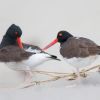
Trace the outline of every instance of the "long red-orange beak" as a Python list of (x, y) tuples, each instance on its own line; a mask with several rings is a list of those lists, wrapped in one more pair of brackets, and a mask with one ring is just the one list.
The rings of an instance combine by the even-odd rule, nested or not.
[(17, 41), (18, 45), (22, 50), (23, 47), (22, 42), (20, 37), (17, 37)]
[(55, 39), (50, 43), (41, 50), (46, 50), (58, 42), (58, 39), (57, 38)]

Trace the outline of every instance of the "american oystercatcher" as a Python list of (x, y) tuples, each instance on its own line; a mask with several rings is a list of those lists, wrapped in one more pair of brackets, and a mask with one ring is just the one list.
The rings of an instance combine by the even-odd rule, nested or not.
[(66, 61), (77, 69), (77, 73), (80, 78), (79, 68), (88, 66), (89, 65), (100, 55), (100, 45), (99, 47), (96, 43), (89, 39), (82, 37), (74, 37), (73, 35), (66, 31), (61, 31), (59, 32), (58, 33), (57, 38), (50, 43), (50, 44), (46, 46), (43, 50), (45, 50), (52, 46), (53, 45), (58, 42), (60, 43), (60, 53)]
[(22, 34), (22, 31), (19, 26), (17, 26), (14, 24), (12, 24), (8, 29), (1, 42), (0, 49), (0, 62), (3, 62), (7, 64), (7, 67), (8, 65), (10, 69), (11, 68), (15, 70), (22, 70), (26, 72), (27, 74), (25, 81), (25, 83), (29, 83), (27, 82), (31, 81), (32, 77), (32, 71), (34, 68), (35, 67), (38, 65), (43, 63), (49, 60), (59, 60), (56, 56), (49, 54), (45, 52), (37, 46), (27, 44), (23, 43), (22, 43), (20, 38)]

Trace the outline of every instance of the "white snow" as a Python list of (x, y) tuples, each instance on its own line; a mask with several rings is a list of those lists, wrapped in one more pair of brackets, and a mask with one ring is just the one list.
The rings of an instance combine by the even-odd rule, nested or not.
[[(1, 41), (2, 37), (6, 31), (9, 26), (14, 23), (18, 25), (22, 28), (23, 32), (22, 40), (25, 42), (32, 44), (38, 45), (42, 48), (52, 40), (57, 37), (56, 36), (57, 32), (61, 30), (66, 30), (72, 33), (77, 37), (82, 36), (86, 37), (93, 40), (98, 44), (100, 44), (100, 0), (7, 0), (0, 0), (0, 39)], [(83, 79), (82, 80), (80, 85), (74, 87), (70, 87), (70, 85), (74, 85), (77, 81), (70, 81), (70, 82), (63, 79), (53, 82), (43, 84), (28, 88), (24, 89), (10, 90), (4, 89), (4, 87), (16, 87), (16, 86), (24, 81), (24, 73), (22, 72), (14, 71), (10, 69), (5, 65), (1, 63), (0, 64), (0, 100), (100, 100), (100, 73), (96, 72), (97, 73), (91, 73), (87, 78)], [(43, 64), (35, 68), (35, 70), (40, 70), (62, 72), (73, 72), (77, 71), (73, 67), (69, 65), (64, 61), (63, 60), (60, 62), (54, 61), (50, 61)], [(48, 52), (56, 55), (61, 59), (62, 59), (61, 55), (59, 53), (59, 44), (57, 44), (53, 47), (46, 51)], [(44, 79), (44, 77), (35, 75), (34, 73), (34, 75), (33, 79)], [(100, 64), (100, 59), (99, 59), (90, 66), (89, 67)]]

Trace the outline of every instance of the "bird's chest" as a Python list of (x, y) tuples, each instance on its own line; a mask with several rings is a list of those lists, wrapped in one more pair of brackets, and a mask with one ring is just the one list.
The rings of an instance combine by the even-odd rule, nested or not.
[(64, 57), (70, 58), (75, 57), (79, 57), (81, 51), (80, 50), (79, 45), (75, 40), (75, 44), (74, 42), (67, 42), (62, 44), (60, 50), (60, 54)]

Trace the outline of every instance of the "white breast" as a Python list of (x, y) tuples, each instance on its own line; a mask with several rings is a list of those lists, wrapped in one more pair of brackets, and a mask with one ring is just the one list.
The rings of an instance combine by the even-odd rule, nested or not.
[(95, 56), (91, 56), (84, 58), (78, 58), (74, 57), (70, 59), (64, 58), (66, 62), (73, 66), (74, 67), (80, 68), (89, 66), (91, 64), (100, 56), (97, 55)]

